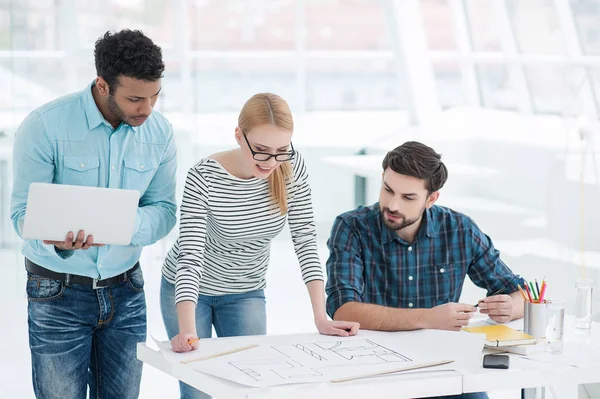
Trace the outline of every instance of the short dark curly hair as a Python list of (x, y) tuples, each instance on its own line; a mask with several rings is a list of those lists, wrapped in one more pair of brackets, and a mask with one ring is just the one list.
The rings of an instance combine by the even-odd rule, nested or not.
[(146, 81), (156, 81), (162, 77), (165, 67), (162, 58), (161, 48), (155, 44), (139, 30), (125, 29), (115, 33), (108, 31), (96, 41), (94, 54), (97, 76), (102, 77), (108, 84), (111, 92), (115, 90), (119, 83), (118, 79), (120, 75)]
[(441, 154), (436, 153), (433, 149), (419, 142), (413, 141), (409, 141), (387, 153), (382, 163), (384, 172), (389, 166), (395, 172), (400, 174), (414, 177), (425, 180), (426, 184), (426, 189), (431, 193), (440, 190), (446, 182), (448, 175), (447, 168), (441, 160)]

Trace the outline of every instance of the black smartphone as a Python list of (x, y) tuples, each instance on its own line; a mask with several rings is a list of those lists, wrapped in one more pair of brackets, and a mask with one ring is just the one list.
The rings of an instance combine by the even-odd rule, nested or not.
[(483, 368), (504, 369), (509, 369), (509, 355), (504, 355), (488, 354), (484, 355), (483, 362)]

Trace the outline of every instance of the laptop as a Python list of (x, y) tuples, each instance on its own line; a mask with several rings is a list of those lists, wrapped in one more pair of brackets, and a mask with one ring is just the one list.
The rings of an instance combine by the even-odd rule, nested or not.
[(81, 229), (85, 232), (85, 239), (92, 234), (95, 244), (129, 245), (132, 238), (140, 195), (138, 191), (130, 190), (42, 183), (32, 183), (29, 188), (28, 198), (22, 234), (23, 239), (64, 241), (70, 230), (76, 236)]

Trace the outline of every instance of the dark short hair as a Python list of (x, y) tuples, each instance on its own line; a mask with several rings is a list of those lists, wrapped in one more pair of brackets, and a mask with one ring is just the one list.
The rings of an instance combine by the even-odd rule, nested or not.
[(161, 48), (153, 43), (151, 39), (138, 30), (125, 29), (115, 33), (106, 32), (103, 36), (96, 41), (94, 54), (97, 76), (102, 77), (108, 84), (111, 91), (115, 90), (119, 83), (118, 79), (120, 75), (137, 79), (154, 82), (161, 78), (165, 67), (162, 58)]
[(397, 173), (414, 177), (425, 180), (426, 189), (431, 193), (437, 191), (442, 188), (446, 181), (448, 176), (447, 168), (441, 160), (441, 154), (436, 153), (432, 148), (415, 141), (409, 141), (387, 153), (382, 163), (384, 172), (388, 167)]

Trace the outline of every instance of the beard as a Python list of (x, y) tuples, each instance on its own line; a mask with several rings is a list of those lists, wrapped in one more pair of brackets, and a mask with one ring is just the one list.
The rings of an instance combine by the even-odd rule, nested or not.
[[(382, 221), (387, 228), (393, 231), (397, 231), (414, 224), (421, 218), (423, 214), (425, 209), (425, 205), (423, 205), (418, 217), (409, 219), (407, 219), (405, 215), (399, 212), (393, 212), (387, 207), (381, 209), (381, 217)], [(390, 215), (399, 218), (397, 221), (393, 221), (387, 218), (386, 219), (386, 215)]]
[(109, 94), (108, 96), (107, 103), (109, 110), (122, 122), (128, 123), (127, 122), (128, 117), (127, 116), (118, 105), (115, 99), (114, 100), (114, 96)]
[[(121, 122), (129, 124), (131, 126), (137, 126), (142, 125), (143, 121), (136, 120), (134, 116), (129, 116), (121, 109), (112, 95), (108, 95), (107, 104), (109, 109)], [(141, 115), (138, 117), (148, 117), (148, 115)]]

